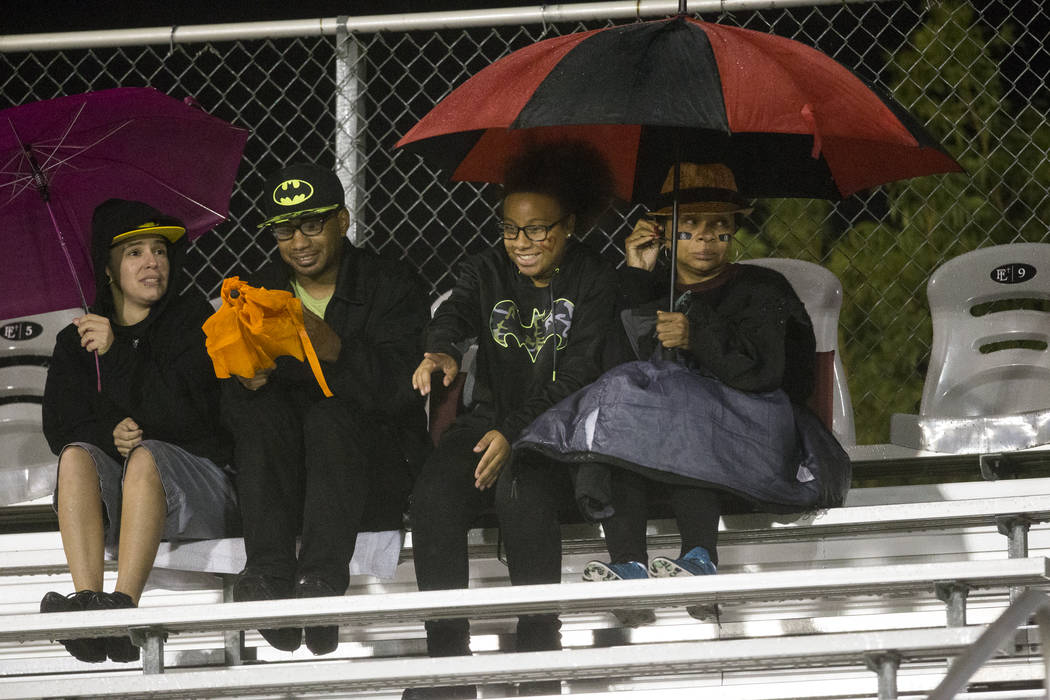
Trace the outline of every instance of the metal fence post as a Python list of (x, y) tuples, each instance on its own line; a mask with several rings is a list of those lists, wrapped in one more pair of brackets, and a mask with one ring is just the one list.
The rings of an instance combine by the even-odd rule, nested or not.
[(346, 202), (350, 217), (350, 225), (347, 235), (356, 246), (364, 239), (364, 218), (363, 204), (365, 197), (360, 156), (363, 152), (364, 133), (360, 118), (363, 63), (360, 59), (358, 41), (346, 29), (347, 16), (340, 16), (338, 20), (335, 53), (335, 122), (334, 143), (336, 159), (335, 170), (346, 190)]

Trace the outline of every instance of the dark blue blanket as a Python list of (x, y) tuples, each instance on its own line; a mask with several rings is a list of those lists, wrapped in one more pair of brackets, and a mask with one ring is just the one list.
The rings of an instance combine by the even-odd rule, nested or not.
[[(638, 469), (653, 478), (670, 482), (703, 484), (734, 492), (771, 511), (800, 510), (841, 505), (850, 484), (850, 462), (841, 447), (812, 412), (792, 405), (783, 391), (747, 394), (671, 361), (630, 361), (607, 372), (594, 383), (569, 396), (538, 417), (515, 442), (515, 449), (534, 449), (550, 457), (575, 464), (597, 462)], [(601, 488), (595, 489), (589, 473), (577, 488), (578, 500), (602, 500)], [(598, 502), (589, 507), (592, 517), (602, 517)]]

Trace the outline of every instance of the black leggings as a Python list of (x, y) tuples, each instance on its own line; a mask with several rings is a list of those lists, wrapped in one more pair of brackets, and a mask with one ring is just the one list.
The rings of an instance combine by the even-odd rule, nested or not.
[[(488, 428), (474, 423), (466, 416), (451, 427), (426, 462), (415, 486), (411, 516), (413, 532), (413, 557), (419, 590), (466, 588), (470, 577), (466, 534), (481, 512), (495, 505), (506, 550), (511, 581), (515, 585), (561, 582), (561, 550), (559, 508), (571, 500), (572, 489), (567, 467), (525, 454), (516, 454), (514, 468), (504, 467), (495, 488), (480, 492), (474, 485), (474, 471), (480, 456), (471, 450)], [(429, 653), (432, 657), (469, 654), (469, 622), (461, 619), (426, 622)], [(518, 618), (517, 647), (519, 651), (560, 649), (560, 625), (556, 615), (531, 615)]]
[(644, 563), (648, 561), (646, 540), (647, 500), (654, 495), (664, 494), (668, 496), (681, 536), (681, 556), (698, 545), (709, 551), (712, 562), (717, 564), (717, 538), (720, 513), (719, 494), (716, 490), (653, 481), (629, 469), (610, 467), (612, 478), (612, 492), (614, 515), (602, 521), (607, 547), (613, 564), (634, 561)]

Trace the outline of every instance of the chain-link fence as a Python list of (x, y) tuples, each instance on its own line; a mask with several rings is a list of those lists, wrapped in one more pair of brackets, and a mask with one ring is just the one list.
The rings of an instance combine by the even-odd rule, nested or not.
[[(1050, 13), (1040, 0), (1005, 0), (971, 3), (960, 0), (907, 0), (706, 14), (701, 18), (790, 37), (824, 51), (889, 93), (916, 115), (968, 171), (966, 175), (935, 176), (891, 185), (839, 202), (780, 200), (761, 202), (739, 237), (741, 257), (798, 257), (823, 264), (839, 275), (845, 289), (840, 342), (849, 376), (860, 443), (886, 442), (890, 413), (917, 410), (932, 335), (924, 288), (931, 271), (951, 257), (980, 246), (1023, 240), (1045, 241), (1050, 231), (1050, 48)], [(257, 268), (272, 251), (272, 241), (257, 232), (262, 177), (286, 163), (307, 158), (339, 170), (354, 205), (356, 243), (409, 261), (438, 293), (451, 286), (455, 263), (465, 254), (494, 244), (481, 225), (491, 219), (498, 194), (489, 186), (450, 182), (409, 154), (394, 152), (392, 145), (445, 94), (494, 59), (543, 38), (613, 24), (610, 18), (579, 23), (450, 28), (433, 31), (380, 31), (294, 38), (0, 53), (0, 107), (62, 95), (117, 86), (148, 85), (177, 97), (192, 95), (212, 114), (252, 129), (230, 208), (230, 220), (196, 241), (188, 264), (195, 285), (213, 297), (224, 275)], [(638, 212), (622, 204), (590, 234), (589, 241), (619, 263), (621, 243)]]

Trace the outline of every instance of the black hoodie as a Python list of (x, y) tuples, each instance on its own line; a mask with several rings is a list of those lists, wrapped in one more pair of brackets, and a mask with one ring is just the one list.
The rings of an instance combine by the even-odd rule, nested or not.
[(122, 420), (131, 416), (143, 431), (143, 438), (167, 441), (222, 466), (231, 463), (232, 442), (219, 423), (218, 381), (205, 347), (205, 337), (200, 327), (213, 310), (205, 298), (195, 291), (177, 295), (186, 237), (169, 246), (170, 274), (166, 293), (151, 309), (145, 320), (127, 327), (115, 324), (113, 301), (105, 271), (110, 252), (111, 232), (96, 232), (92, 241), (92, 257), (95, 271), (96, 297), (90, 311), (111, 319), (115, 340), (106, 353), (98, 356), (102, 390), (98, 392), (95, 356), (82, 348), (76, 326), (70, 325), (58, 334), (46, 383), (43, 404), (43, 431), (52, 451), (57, 455), (70, 442), (92, 443), (122, 462), (114, 444), (113, 429)]
[(619, 288), (615, 268), (591, 250), (570, 240), (566, 253), (547, 287), (536, 287), (530, 278), (520, 273), (501, 245), (465, 260), (450, 296), (438, 309), (425, 334), (425, 351), (447, 353), (460, 362), (463, 343), (476, 337), (478, 345), (474, 416), (483, 417), (510, 442), (540, 413), (600, 376), (603, 350), (614, 315)]

